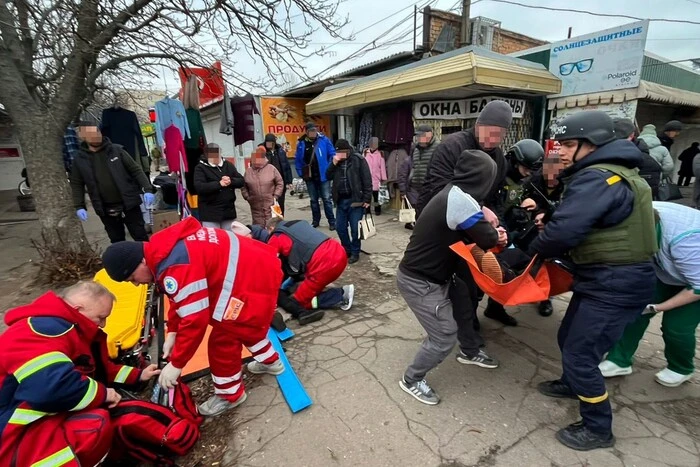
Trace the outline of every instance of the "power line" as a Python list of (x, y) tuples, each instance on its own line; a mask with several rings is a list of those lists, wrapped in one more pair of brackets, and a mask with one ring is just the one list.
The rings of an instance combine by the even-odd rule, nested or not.
[(601, 17), (613, 17), (626, 18), (640, 21), (647, 19), (653, 22), (664, 22), (700, 25), (700, 22), (696, 21), (676, 19), (654, 18), (642, 18), (628, 15), (618, 14), (610, 14), (574, 9), (558, 8), (546, 6), (530, 5), (508, 0), (487, 0), (492, 2), (510, 4), (527, 8), (554, 11), (576, 13), (584, 14)]

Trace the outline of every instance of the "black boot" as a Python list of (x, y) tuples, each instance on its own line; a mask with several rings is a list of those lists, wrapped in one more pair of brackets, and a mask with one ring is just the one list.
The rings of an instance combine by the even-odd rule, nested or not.
[(414, 223), (406, 223), (404, 227), (409, 230), (413, 230), (414, 228)]
[(275, 311), (271, 324), (271, 328), (278, 332), (282, 332), (283, 331), (287, 328), (282, 315), (277, 311)]
[(593, 449), (613, 447), (615, 443), (615, 439), (612, 433), (605, 434), (592, 431), (582, 423), (582, 420), (560, 430), (556, 434), (556, 439), (569, 448), (580, 451), (588, 451)]
[(300, 313), (298, 317), (298, 321), (300, 325), (304, 325), (309, 324), (313, 322), (321, 320), (325, 314), (323, 310), (315, 309), (305, 310)]
[(546, 317), (551, 316), (553, 313), (553, 306), (551, 300), (552, 299), (548, 299), (539, 303), (538, 307), (538, 311), (541, 316)]
[(513, 317), (507, 314), (504, 307), (500, 304), (492, 299), (489, 298), (488, 304), (486, 309), (483, 315), (489, 318), (498, 321), (507, 326), (517, 326), (517, 320)]
[(567, 384), (560, 380), (554, 380), (552, 381), (547, 381), (539, 383), (537, 388), (540, 393), (547, 396), (557, 398), (565, 398), (574, 399), (578, 400), (578, 396), (575, 394), (573, 392)]

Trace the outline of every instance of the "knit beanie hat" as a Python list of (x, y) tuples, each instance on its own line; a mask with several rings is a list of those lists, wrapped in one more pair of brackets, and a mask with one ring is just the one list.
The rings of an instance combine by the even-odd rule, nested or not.
[(455, 167), (452, 184), (471, 196), (478, 202), (482, 202), (491, 190), (496, 174), (496, 164), (490, 156), (484, 152), (479, 150), (464, 150), (460, 156)]
[(626, 139), (632, 134), (636, 132), (636, 128), (634, 123), (630, 119), (622, 118), (617, 118), (613, 120), (614, 125), (615, 137), (618, 139)]
[(506, 129), (510, 127), (512, 120), (512, 110), (509, 104), (503, 101), (495, 100), (488, 103), (482, 110), (477, 119), (477, 125), (502, 127)]
[(353, 147), (352, 146), (347, 140), (343, 139), (338, 139), (336, 142), (336, 150), (339, 151), (348, 151), (352, 152), (353, 151)]
[(129, 241), (120, 241), (109, 246), (102, 255), (103, 264), (110, 278), (115, 281), (120, 282), (125, 282), (137, 268), (144, 258), (144, 247), (143, 242)]
[(265, 137), (264, 142), (272, 142), (276, 143), (277, 140), (275, 135), (271, 133), (267, 133)]

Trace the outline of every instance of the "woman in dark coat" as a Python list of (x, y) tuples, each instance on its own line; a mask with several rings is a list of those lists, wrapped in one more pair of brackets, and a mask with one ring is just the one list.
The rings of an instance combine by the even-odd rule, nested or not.
[(679, 172), (678, 185), (689, 186), (691, 180), (694, 175), (693, 170), (693, 162), (695, 157), (700, 153), (700, 142), (693, 142), (691, 146), (682, 152), (679, 157), (681, 164)]
[(195, 166), (193, 179), (198, 195), (198, 202), (199, 218), (204, 227), (220, 228), (231, 231), (231, 224), (237, 217), (235, 205), (236, 196), (235, 189), (244, 187), (244, 178), (231, 163), (223, 159), (220, 155), (220, 149), (218, 145), (211, 143), (205, 147), (205, 158)]

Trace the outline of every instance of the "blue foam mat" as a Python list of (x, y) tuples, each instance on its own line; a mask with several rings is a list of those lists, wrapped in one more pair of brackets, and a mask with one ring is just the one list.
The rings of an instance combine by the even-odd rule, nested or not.
[(281, 390), (290, 409), (294, 414), (310, 406), (313, 402), (300, 381), (287, 358), (279, 338), (276, 331), (271, 329), (268, 333), (268, 338), (279, 357), (285, 367), (285, 371), (276, 377)]

